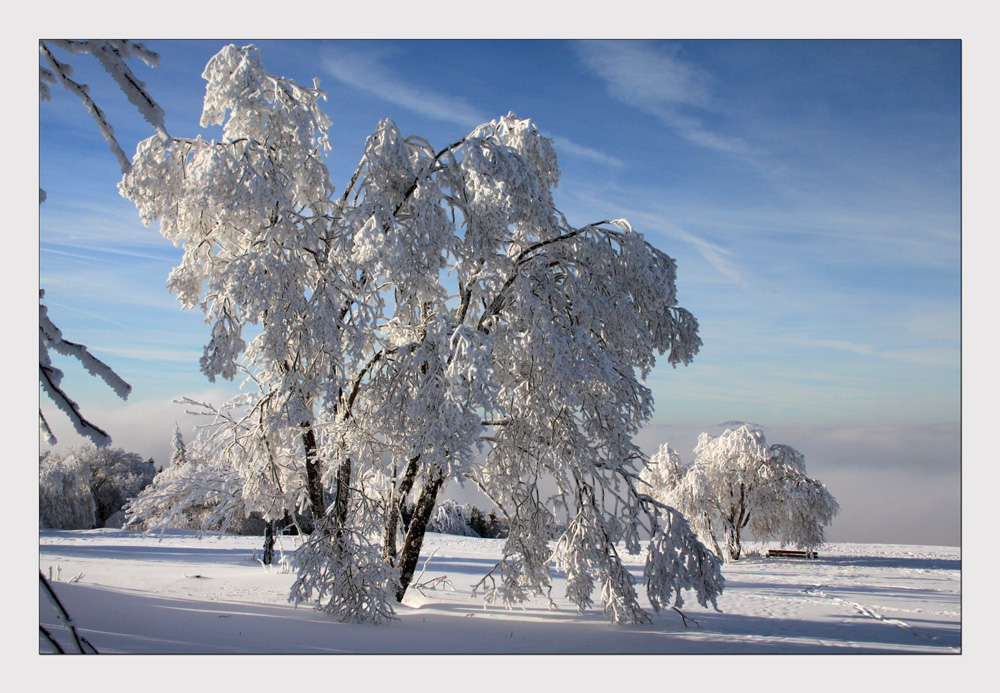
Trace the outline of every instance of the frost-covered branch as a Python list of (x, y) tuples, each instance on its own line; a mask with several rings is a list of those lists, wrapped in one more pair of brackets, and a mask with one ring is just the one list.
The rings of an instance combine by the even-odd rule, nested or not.
[[(92, 116), (124, 173), (131, 171), (131, 164), (114, 135), (114, 130), (103, 111), (90, 96), (90, 87), (73, 80), (73, 66), (56, 58), (49, 46), (55, 46), (73, 55), (92, 54), (120, 87), (127, 97), (164, 140), (169, 138), (164, 123), (164, 112), (146, 90), (145, 84), (136, 77), (126, 62), (134, 56), (151, 66), (159, 64), (159, 56), (140, 43), (124, 40), (53, 40), (39, 40), (39, 51), (43, 64), (39, 64), (39, 96), (42, 101), (51, 99), (50, 85), (58, 83), (77, 96)], [(91, 355), (83, 345), (64, 340), (61, 333), (48, 318), (46, 308), (40, 304), (40, 385), (60, 410), (68, 416), (79, 434), (90, 439), (97, 445), (107, 445), (111, 440), (106, 432), (83, 417), (78, 406), (61, 388), (62, 372), (52, 365), (48, 350), (78, 359), (87, 371), (103, 380), (124, 400), (132, 389), (108, 366)], [(40, 430), (48, 444), (56, 444), (56, 438), (40, 410), (39, 415)], [(40, 203), (46, 200), (45, 191), (40, 189)]]
[[(51, 363), (50, 351), (77, 359), (90, 374), (103, 380), (123, 400), (128, 398), (132, 388), (106, 364), (92, 355), (85, 346), (64, 339), (61, 332), (48, 317), (48, 309), (40, 302), (44, 297), (44, 290), (39, 291), (39, 354), (40, 362), (39, 381), (43, 390), (58, 408), (65, 413), (81, 436), (88, 438), (100, 446), (107, 445), (111, 439), (105, 431), (83, 417), (78, 405), (61, 388), (63, 373)], [(49, 443), (55, 445), (56, 439), (40, 411), (40, 428)]]
[(144, 83), (136, 78), (126, 61), (135, 55), (151, 66), (159, 64), (159, 56), (138, 43), (125, 40), (49, 40), (39, 42), (39, 51), (48, 68), (40, 67), (40, 94), (43, 101), (50, 98), (48, 85), (57, 81), (78, 97), (94, 118), (99, 129), (119, 163), (123, 174), (131, 170), (130, 158), (125, 154), (114, 135), (114, 130), (103, 111), (90, 97), (88, 85), (80, 84), (72, 79), (73, 69), (69, 63), (59, 61), (50, 50), (49, 45), (57, 46), (73, 54), (89, 53), (95, 57), (116, 82), (130, 101), (163, 138), (168, 138), (164, 123), (164, 111), (147, 92)]

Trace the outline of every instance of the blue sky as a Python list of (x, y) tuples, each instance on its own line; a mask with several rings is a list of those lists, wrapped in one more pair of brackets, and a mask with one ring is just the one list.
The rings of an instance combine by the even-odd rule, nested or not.
[[(532, 119), (555, 143), (563, 173), (555, 202), (574, 225), (622, 216), (678, 262), (678, 300), (700, 320), (704, 348), (689, 367), (660, 366), (649, 379), (657, 401), (655, 418), (638, 439), (648, 452), (667, 439), (688, 462), (697, 432), (734, 418), (764, 425), (769, 441), (791, 443), (805, 454), (809, 472), (826, 483), (844, 508), (828, 536), (836, 540), (958, 544), (961, 389), (961, 43), (957, 41), (349, 41), (257, 41), (268, 70), (307, 84), (316, 76), (329, 96), (324, 108), (333, 122), (329, 163), (335, 187), (343, 188), (379, 118), (392, 117), (403, 130), (443, 148), (483, 122), (512, 111)], [(39, 108), (39, 183), (49, 197), (39, 210), (39, 279), (51, 316), (69, 339), (85, 343), (135, 387), (127, 405), (66, 361), (66, 385), (88, 414), (107, 427), (118, 445), (164, 458), (175, 419), (189, 432), (191, 423), (170, 400), (181, 395), (222, 399), (226, 388), (210, 385), (196, 367), (207, 332), (199, 314), (183, 310), (163, 286), (181, 251), (141, 224), (131, 204), (117, 196), (118, 165), (76, 98), (58, 88)], [(175, 136), (218, 135), (199, 129), (204, 64), (226, 41), (149, 40), (163, 60), (155, 70), (139, 64), (134, 69), (167, 112), (167, 130)], [(99, 68), (76, 58), (77, 74), (108, 114), (127, 153), (152, 132)], [(41, 400), (49, 421), (66, 444), (78, 442), (63, 419)], [(873, 496), (873, 489), (896, 487), (892, 498)]]

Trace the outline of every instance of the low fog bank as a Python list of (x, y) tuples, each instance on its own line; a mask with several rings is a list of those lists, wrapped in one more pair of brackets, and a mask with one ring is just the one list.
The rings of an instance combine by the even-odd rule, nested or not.
[[(841, 512), (827, 531), (827, 539), (834, 542), (894, 543), (951, 546), (960, 546), (961, 488), (961, 426), (957, 424), (926, 425), (816, 426), (771, 426), (759, 420), (769, 443), (789, 444), (804, 454), (808, 475), (824, 483), (841, 505)], [(210, 423), (206, 417), (192, 416), (184, 411), (191, 408), (166, 400), (144, 400), (106, 409), (95, 407), (86, 411), (112, 434), (114, 445), (153, 459), (161, 467), (169, 458), (175, 421), (188, 441), (193, 438), (196, 426)], [(704, 431), (717, 436), (725, 429), (724, 421), (698, 426), (675, 426), (651, 424), (638, 433), (636, 440), (645, 453), (652, 455), (664, 441), (677, 450), (685, 464), (692, 462), (698, 435)], [(470, 484), (451, 483), (444, 495), (462, 503), (473, 503), (486, 509), (491, 504)], [(61, 444), (57, 449), (84, 443), (57, 415), (51, 417)], [(220, 404), (229, 394), (219, 390), (207, 390), (191, 398)]]

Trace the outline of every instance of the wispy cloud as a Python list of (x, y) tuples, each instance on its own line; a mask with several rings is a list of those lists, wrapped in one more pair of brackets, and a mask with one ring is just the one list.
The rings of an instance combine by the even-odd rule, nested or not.
[(51, 199), (39, 208), (40, 236), (47, 252), (53, 252), (73, 250), (97, 251), (157, 260), (181, 255), (170, 242), (161, 237), (156, 224), (149, 228), (144, 227), (136, 211), (129, 203), (119, 202), (94, 201), (77, 197), (72, 199), (61, 198)]
[(92, 350), (119, 357), (134, 359), (149, 362), (166, 362), (191, 364), (196, 363), (201, 355), (201, 351), (190, 349), (181, 349), (134, 346), (113, 346), (94, 344)]
[(552, 139), (557, 151), (561, 154), (565, 153), (600, 164), (620, 168), (625, 166), (624, 162), (619, 158), (612, 155), (606, 154), (595, 149), (579, 144), (561, 136), (553, 136)]
[(459, 125), (465, 128), (471, 128), (489, 120), (484, 114), (462, 97), (431, 92), (408, 83), (386, 66), (383, 60), (393, 57), (390, 49), (366, 45), (363, 51), (341, 46), (331, 46), (324, 55), (323, 66), (327, 73), (341, 82), (362, 91), (430, 118)]
[(638, 209), (626, 210), (625, 216), (635, 223), (639, 224), (646, 232), (655, 231), (693, 246), (698, 253), (726, 281), (745, 287), (747, 283), (745, 276), (734, 259), (734, 252), (729, 249), (686, 230), (674, 224), (665, 221), (663, 215)]
[[(368, 46), (362, 51), (342, 46), (334, 46), (329, 48), (323, 59), (323, 66), (327, 74), (349, 86), (432, 119), (454, 124), (469, 130), (493, 119), (483, 111), (461, 97), (420, 88), (409, 83), (387, 65), (388, 61), (395, 59), (394, 50), (386, 47)], [(546, 136), (551, 137), (559, 153), (574, 156), (607, 166), (624, 167), (624, 162), (619, 158), (573, 141), (568, 138), (546, 132)]]
[(707, 71), (678, 57), (676, 48), (664, 44), (630, 41), (588, 41), (575, 44), (576, 53), (583, 63), (606, 83), (609, 94), (614, 98), (641, 111), (654, 116), (685, 139), (697, 145), (726, 152), (746, 153), (751, 150), (742, 140), (715, 132), (706, 127), (702, 119), (691, 114), (693, 110), (711, 111), (713, 107), (710, 90), (711, 76)]
[(84, 310), (58, 302), (53, 302), (46, 299), (44, 303), (48, 309), (55, 308), (63, 310), (71, 311), (88, 317), (97, 320), (125, 329), (129, 329), (128, 326), (95, 312)]
[(924, 366), (946, 367), (957, 366), (960, 355), (957, 349), (951, 350), (937, 348), (881, 349), (868, 344), (843, 340), (797, 340), (796, 344), (813, 348), (823, 348), (849, 352), (865, 356)]

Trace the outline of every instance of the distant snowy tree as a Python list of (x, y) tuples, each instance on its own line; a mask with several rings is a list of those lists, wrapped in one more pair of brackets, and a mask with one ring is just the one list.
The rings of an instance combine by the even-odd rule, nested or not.
[[(243, 395), (220, 409), (204, 405), (190, 412), (212, 417), (212, 423), (203, 427), (190, 445), (186, 444), (176, 427), (173, 439), (172, 463), (157, 474), (152, 483), (130, 502), (126, 510), (126, 523), (129, 528), (148, 530), (174, 528), (241, 533), (256, 533), (248, 530), (250, 525), (259, 525), (258, 530), (263, 531), (265, 521), (282, 516), (285, 507), (295, 507), (295, 499), (282, 501), (281, 493), (270, 487), (261, 493), (259, 483), (264, 480), (251, 474), (241, 474), (240, 455), (234, 460), (233, 451), (253, 444), (253, 427), (240, 422), (247, 398)], [(264, 521), (253, 522), (251, 517), (256, 512), (262, 514), (270, 510)], [(280, 465), (271, 466), (271, 472), (279, 475)], [(270, 481), (281, 483), (280, 477), (272, 475)], [(198, 406), (194, 401), (184, 400), (187, 405)]]
[(125, 527), (135, 530), (154, 530), (167, 528), (228, 531), (236, 528), (245, 516), (239, 494), (240, 480), (232, 468), (217, 466), (193, 457), (188, 464), (167, 467), (154, 477), (153, 482), (128, 503), (125, 509)]
[(504, 538), (509, 534), (505, 523), (497, 515), (495, 511), (491, 509), (488, 513), (484, 514), (478, 507), (473, 506), (470, 510), (469, 515), (469, 527), (479, 536), (485, 538)]
[[(714, 602), (723, 585), (718, 560), (699, 542), (685, 520), (638, 488), (641, 454), (631, 437), (652, 414), (652, 394), (641, 382), (662, 354), (671, 365), (688, 364), (700, 347), (695, 317), (676, 304), (674, 260), (652, 246), (623, 219), (572, 227), (553, 204), (552, 191), (560, 176), (555, 150), (531, 122), (509, 113), (437, 151), (421, 138), (403, 136), (391, 120), (380, 121), (349, 184), (337, 198), (323, 160), (330, 123), (318, 106), (323, 93), (268, 74), (255, 47), (228, 47), (212, 58), (202, 75), (208, 82), (201, 124), (224, 126), (221, 141), (153, 137), (141, 143), (120, 191), (185, 254), (167, 282), (185, 307), (203, 309), (212, 332), (200, 364), (208, 378), (246, 376), (252, 390), (236, 415), (219, 423), (217, 464), (238, 478), (241, 503), (271, 519), (308, 506), (317, 528), (296, 555), (299, 571), (292, 597), (318, 600), (339, 619), (380, 621), (393, 615), (392, 599), (405, 595), (441, 491), (452, 479), (470, 479), (500, 510), (509, 527), (503, 559), (482, 583), (491, 600), (512, 603), (551, 589), (551, 560), (573, 573), (571, 600), (584, 609), (598, 589), (608, 617), (617, 622), (648, 621), (618, 550), (640, 553), (640, 531), (648, 532), (646, 589), (654, 609), (680, 599), (681, 589), (695, 590), (700, 603)], [(398, 547), (400, 511), (412, 496), (415, 508)]]
[(712, 528), (711, 517), (707, 509), (698, 506), (699, 499), (708, 492), (704, 490), (704, 476), (698, 471), (689, 472), (688, 468), (684, 466), (678, 453), (664, 443), (643, 468), (640, 474), (640, 479), (649, 486), (647, 491), (652, 497), (683, 510), (686, 518), (692, 528), (701, 540), (711, 545), (718, 556), (723, 557)]
[(175, 422), (175, 428), (172, 443), (172, 451), (169, 463), (171, 467), (175, 466), (179, 467), (185, 465), (188, 461), (186, 446), (181, 432), (178, 425)]
[(451, 499), (446, 499), (438, 503), (428, 526), (428, 531), (463, 536), (476, 537), (480, 535), (472, 529), (472, 506), (465, 504), (459, 504)]
[[(699, 437), (694, 464), (685, 468), (679, 468), (679, 458), (664, 445), (641, 476), (651, 485), (653, 497), (683, 512), (703, 541), (711, 542), (719, 555), (738, 561), (742, 552), (742, 535), (745, 529), (758, 540), (777, 539), (784, 545), (793, 544), (805, 549), (815, 548), (824, 542), (823, 528), (840, 512), (838, 504), (823, 484), (806, 476), (803, 454), (786, 445), (776, 444), (768, 447), (763, 431), (744, 424), (714, 437), (704, 433)], [(726, 554), (719, 549), (718, 538), (725, 537)]]
[[(130, 170), (131, 163), (114, 136), (114, 131), (103, 110), (91, 99), (89, 86), (73, 80), (73, 68), (68, 59), (58, 60), (52, 49), (56, 47), (72, 55), (88, 54), (93, 56), (112, 77), (130, 101), (163, 138), (167, 138), (163, 110), (148, 94), (142, 81), (138, 80), (126, 62), (135, 56), (151, 66), (158, 65), (159, 56), (138, 43), (127, 40), (40, 40), (39, 93), (42, 102), (51, 98), (50, 85), (58, 83), (79, 98), (88, 112), (93, 116), (99, 129), (119, 163), (123, 174)], [(83, 417), (77, 404), (61, 388), (62, 372), (52, 364), (49, 351), (76, 358), (93, 375), (102, 379), (124, 400), (132, 388), (108, 366), (91, 355), (83, 345), (64, 340), (60, 331), (48, 317), (47, 308), (41, 304), (45, 292), (40, 290), (40, 384), (44, 392), (71, 420), (77, 433), (99, 446), (109, 445), (111, 439), (105, 431)], [(54, 446), (57, 441), (47, 421), (39, 409), (39, 428), (46, 442)], [(40, 189), (39, 200), (44, 203), (46, 193)]]
[(95, 519), (98, 527), (104, 526), (107, 519), (123, 508), (130, 499), (136, 496), (151, 483), (156, 473), (154, 462), (143, 459), (141, 455), (129, 452), (117, 447), (105, 447), (99, 448), (93, 445), (84, 445), (65, 453), (79, 460), (89, 467), (90, 473), (89, 487), (95, 503)]
[(685, 468), (681, 461), (680, 455), (667, 444), (663, 444), (642, 469), (640, 477), (650, 488), (650, 494), (656, 497), (663, 497), (679, 484), (685, 474)]
[(39, 523), (41, 528), (62, 529), (92, 529), (96, 524), (95, 512), (96, 508), (90, 487), (91, 477), (90, 468), (85, 461), (74, 455), (60, 456), (48, 454), (41, 457), (40, 462), (39, 487)]
[(40, 520), (43, 526), (68, 529), (86, 529), (105, 526), (108, 519), (123, 509), (126, 503), (151, 483), (155, 474), (154, 464), (135, 453), (130, 453), (115, 447), (98, 447), (88, 444), (61, 453), (44, 455), (40, 461)]

